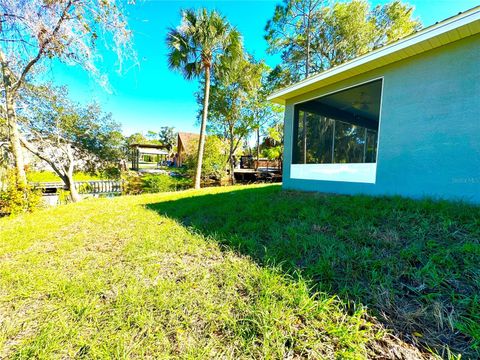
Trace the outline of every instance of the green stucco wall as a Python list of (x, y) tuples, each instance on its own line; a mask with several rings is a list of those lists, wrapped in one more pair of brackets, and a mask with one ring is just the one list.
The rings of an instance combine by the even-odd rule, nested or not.
[[(480, 34), (450, 44), (303, 95), (289, 100), (285, 112), (285, 144), (283, 186), (288, 189), (352, 194), (391, 195), (400, 195), (418, 198), (427, 196), (480, 203)], [(289, 177), (292, 148), (293, 104), (379, 77), (383, 77), (383, 94), (379, 135), (376, 184), (293, 179)]]

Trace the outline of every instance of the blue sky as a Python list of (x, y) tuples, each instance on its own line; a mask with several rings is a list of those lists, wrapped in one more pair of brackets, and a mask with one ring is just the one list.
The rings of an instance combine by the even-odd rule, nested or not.
[[(227, 0), (221, 1), (185, 1), (137, 0), (137, 4), (127, 6), (130, 27), (134, 35), (134, 47), (140, 65), (132, 67), (125, 73), (120, 76), (115, 70), (114, 58), (109, 54), (104, 54), (104, 60), (101, 65), (110, 80), (112, 93), (105, 91), (87, 74), (79, 67), (56, 64), (52, 66), (48, 76), (58, 85), (68, 85), (70, 90), (70, 98), (83, 103), (94, 100), (99, 102), (105, 111), (111, 112), (115, 120), (121, 123), (125, 134), (150, 130), (157, 131), (162, 126), (174, 126), (177, 130), (196, 132), (198, 128), (196, 117), (198, 109), (194, 96), (198, 86), (197, 81), (187, 81), (179, 74), (168, 69), (166, 59), (167, 49), (165, 45), (165, 38), (168, 27), (177, 26), (180, 21), (180, 9), (185, 8), (195, 8), (202, 7), (215, 8), (228, 18), (231, 23), (239, 29), (243, 36), (246, 49), (256, 57), (265, 59), (270, 66), (275, 66), (279, 58), (268, 56), (265, 52), (267, 45), (263, 38), (265, 22), (272, 16), (276, 1), (265, 0), (261, 1), (250, 0), (240, 1)], [(408, 2), (415, 6), (415, 16), (421, 20), (425, 27), (438, 21), (478, 5), (480, 0), (418, 0)], [(374, 0), (372, 4), (382, 4), (389, 1)], [(133, 64), (126, 64), (126, 68)]]

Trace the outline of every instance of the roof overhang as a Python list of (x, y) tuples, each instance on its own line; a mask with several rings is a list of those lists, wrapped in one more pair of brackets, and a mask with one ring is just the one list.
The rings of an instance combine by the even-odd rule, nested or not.
[(147, 155), (168, 155), (169, 153), (168, 151), (161, 149), (154, 148), (148, 147), (137, 147), (139, 153)]
[(480, 33), (480, 6), (476, 7), (424, 29), (393, 43), (320, 73), (303, 80), (269, 95), (267, 99), (276, 103), (284, 105), (288, 99), (298, 96), (303, 94), (375, 69), (456, 41), (466, 37)]

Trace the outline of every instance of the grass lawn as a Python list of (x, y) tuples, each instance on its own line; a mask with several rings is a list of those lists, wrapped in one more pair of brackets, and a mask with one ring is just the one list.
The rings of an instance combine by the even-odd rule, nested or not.
[(272, 359), (289, 358), (418, 358), (431, 356), (430, 350), (445, 357), (462, 352), (465, 358), (480, 357), (480, 208), (460, 204), (387, 198), (332, 196), (282, 191), (278, 185), (242, 186), (170, 193), (89, 200), (0, 221), (0, 358), (206, 358), (263, 358)]

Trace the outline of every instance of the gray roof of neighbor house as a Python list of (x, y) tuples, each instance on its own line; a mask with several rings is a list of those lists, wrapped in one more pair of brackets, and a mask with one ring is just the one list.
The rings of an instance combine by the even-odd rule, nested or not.
[(473, 35), (480, 33), (480, 5), (471, 9), (432, 25), (390, 44), (375, 50), (344, 63), (312, 76), (273, 93), (267, 99), (280, 104), (285, 104), (286, 100), (305, 93), (354, 76), (430, 50), (464, 38)]

